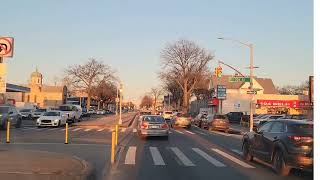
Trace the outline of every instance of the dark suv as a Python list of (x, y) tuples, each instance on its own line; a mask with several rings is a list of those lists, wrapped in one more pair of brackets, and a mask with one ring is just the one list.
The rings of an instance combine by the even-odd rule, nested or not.
[(230, 112), (226, 114), (228, 118), (230, 123), (240, 123), (242, 116), (244, 115), (243, 112)]
[(258, 128), (256, 132), (252, 132), (246, 133), (243, 137), (243, 156), (245, 160), (249, 161), (253, 160), (253, 156), (254, 157), (272, 164), (274, 169), (277, 173), (277, 174), (285, 176), (289, 174), (291, 168), (295, 168), (307, 170), (313, 170), (313, 124), (312, 122), (297, 120), (291, 120), (285, 119), (283, 120), (276, 120), (267, 122)]

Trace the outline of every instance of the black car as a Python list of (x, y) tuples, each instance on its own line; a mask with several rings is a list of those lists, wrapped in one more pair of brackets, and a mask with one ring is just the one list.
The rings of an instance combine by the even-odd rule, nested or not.
[(277, 173), (277, 174), (285, 176), (289, 174), (291, 168), (296, 168), (306, 170), (313, 170), (313, 124), (312, 122), (297, 120), (291, 120), (285, 119), (283, 120), (275, 120), (267, 122), (258, 128), (256, 132), (250, 132), (246, 133), (243, 137), (243, 156), (245, 160), (249, 161), (253, 160), (253, 156), (254, 157), (272, 164), (274, 169)]
[(230, 112), (226, 114), (228, 118), (230, 123), (240, 123), (242, 116), (244, 115), (243, 112)]

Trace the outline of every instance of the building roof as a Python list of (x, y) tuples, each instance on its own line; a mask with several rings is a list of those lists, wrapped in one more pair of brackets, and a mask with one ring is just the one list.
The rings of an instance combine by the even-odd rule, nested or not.
[[(241, 87), (244, 83), (242, 82), (229, 82), (229, 77), (233, 77), (233, 75), (224, 75), (220, 78), (218, 78), (214, 76), (211, 83), (212, 83), (213, 87), (215, 87), (218, 85), (225, 85), (227, 89), (240, 89)], [(264, 90), (264, 94), (278, 94), (278, 92), (275, 87), (273, 83), (272, 79), (268, 78), (262, 78), (254, 77), (255, 80), (262, 86)]]
[(30, 92), (30, 88), (18, 85), (7, 83), (6, 84), (6, 92)]

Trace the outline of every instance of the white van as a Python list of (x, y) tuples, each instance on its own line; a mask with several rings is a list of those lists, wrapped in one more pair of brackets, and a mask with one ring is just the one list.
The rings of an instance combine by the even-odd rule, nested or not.
[(82, 109), (80, 105), (66, 104), (62, 105), (59, 106), (59, 111), (60, 111), (64, 114), (68, 116), (68, 120), (66, 121), (74, 123), (76, 122), (79, 122), (82, 115)]

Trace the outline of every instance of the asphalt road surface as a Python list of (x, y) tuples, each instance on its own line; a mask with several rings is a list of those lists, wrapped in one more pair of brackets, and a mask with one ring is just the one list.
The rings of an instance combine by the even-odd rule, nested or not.
[(132, 133), (127, 144), (123, 146), (118, 157), (117, 162), (110, 171), (107, 179), (118, 180), (172, 180), (202, 180), (215, 179), (234, 180), (232, 179), (242, 180), (253, 179), (251, 180), (264, 179), (271, 179), (275, 180), (286, 179), (294, 180), (303, 179), (313, 179), (312, 174), (299, 171), (294, 171), (287, 177), (280, 177), (274, 173), (268, 165), (257, 160), (249, 163), (242, 160), (241, 153), (241, 135), (229, 134), (221, 132), (210, 132), (193, 126), (190, 130), (182, 129), (170, 129), (169, 140), (162, 138), (152, 138), (142, 139), (138, 137), (136, 133)]

